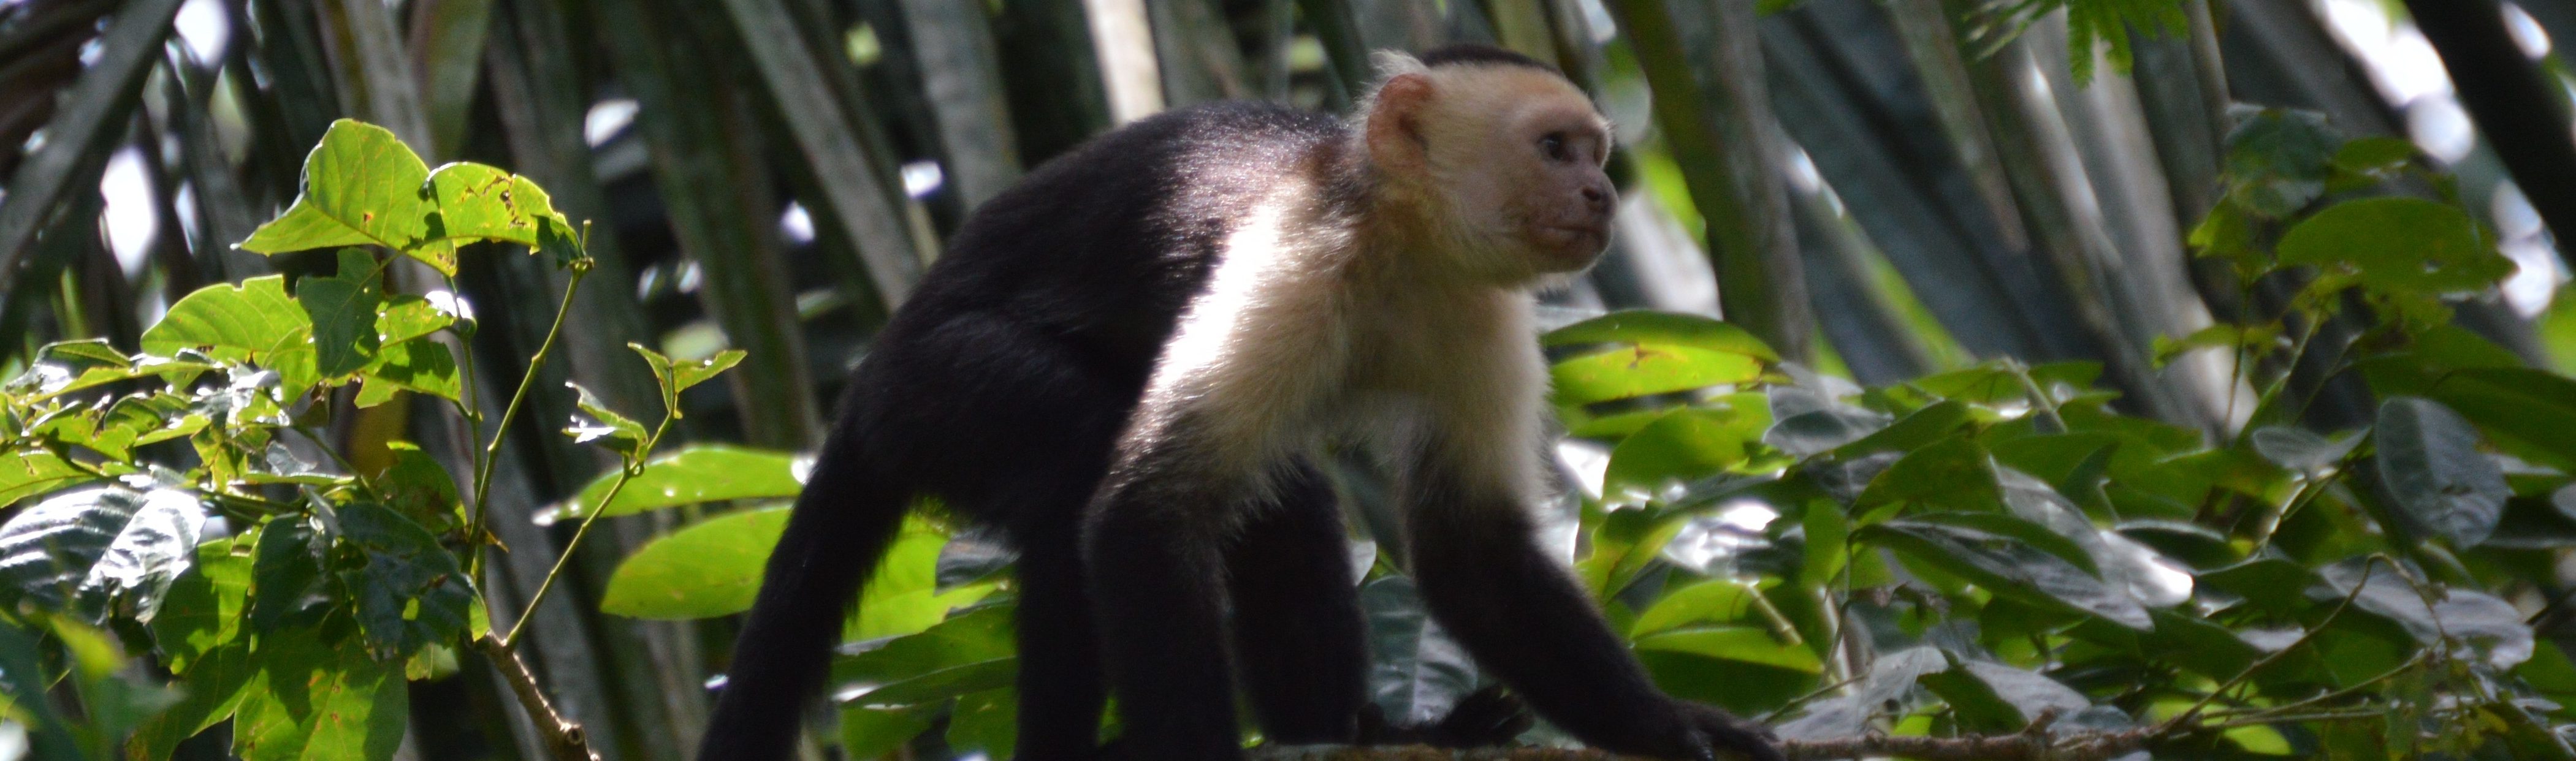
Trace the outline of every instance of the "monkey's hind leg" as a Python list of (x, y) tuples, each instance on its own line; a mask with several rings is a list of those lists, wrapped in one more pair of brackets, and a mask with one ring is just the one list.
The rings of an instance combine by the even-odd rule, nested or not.
[(1252, 505), (1227, 558), (1237, 665), (1257, 721), (1270, 742), (1293, 744), (1348, 743), (1356, 739), (1356, 719), (1364, 702), (1367, 659), (1365, 629), (1350, 567), (1343, 520), (1328, 479), (1310, 462), (1299, 460), (1277, 486), (1275, 504)]

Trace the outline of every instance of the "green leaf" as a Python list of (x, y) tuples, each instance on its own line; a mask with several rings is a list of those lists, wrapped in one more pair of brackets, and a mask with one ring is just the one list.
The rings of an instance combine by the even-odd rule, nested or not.
[(375, 325), (382, 296), (374, 258), (361, 249), (345, 248), (339, 252), (339, 272), (331, 277), (307, 277), (298, 283), (296, 299), (309, 318), (314, 342), (317, 371), (324, 377), (340, 377), (367, 367), (381, 346)]
[(1731, 410), (1684, 408), (1670, 412), (1621, 441), (1613, 451), (1605, 473), (1605, 494), (1615, 494), (1627, 487), (1651, 492), (1671, 480), (1689, 481), (1713, 475), (1746, 459), (1746, 444), (1760, 433), (1741, 424), (1742, 416)]
[(1821, 663), (1812, 651), (1801, 645), (1780, 642), (1768, 628), (1756, 626), (1706, 626), (1670, 630), (1637, 638), (1634, 646), (1641, 651), (1678, 652), (1712, 659), (1745, 662), (1813, 674), (1822, 672)]
[(461, 398), (461, 381), (454, 358), (447, 346), (432, 338), (424, 337), (384, 347), (373, 364), (364, 370), (364, 385), (357, 401), (359, 407), (370, 407), (390, 398), (394, 389), (408, 390), (451, 400)]
[(861, 691), (840, 701), (843, 705), (882, 706), (908, 706), (962, 696), (968, 693), (1011, 687), (1017, 674), (1018, 666), (1017, 657), (1009, 657), (944, 668)]
[(259, 227), (239, 248), (265, 254), (368, 244), (381, 245), (407, 254), (452, 277), (456, 273), (453, 245), (430, 238), (432, 218), (438, 209), (424, 187), (430, 173), (422, 160), (387, 129), (345, 118), (334, 122), (304, 163), (302, 193), (282, 216)]
[(453, 478), (439, 462), (410, 441), (388, 441), (387, 446), (392, 458), (385, 471), (375, 476), (374, 485), (383, 495), (387, 506), (433, 533), (442, 533), (463, 524), (461, 497)]
[(2332, 439), (2294, 426), (2266, 426), (2251, 432), (2250, 439), (2257, 452), (2270, 461), (2292, 470), (2308, 473), (2320, 472), (2338, 463), (2356, 447), (2362, 438), (2359, 433), (2346, 434)]
[(457, 304), (452, 296), (438, 300), (412, 295), (399, 295), (383, 302), (375, 323), (380, 345), (391, 345), (430, 335), (455, 323), (460, 316), (450, 310)]
[(948, 534), (924, 518), (909, 518), (862, 591), (855, 619), (844, 630), (844, 640), (862, 640), (919, 633), (943, 621), (952, 611), (975, 603), (994, 590), (993, 584), (971, 584), (942, 590), (939, 585), (939, 559), (949, 540)]
[(182, 677), (183, 698), (177, 705), (141, 725), (129, 743), (128, 758), (167, 759), (178, 743), (232, 715), (254, 670), (251, 639), (243, 629), (252, 559), (235, 553), (236, 540), (221, 539), (198, 545), (195, 566), (172, 586), (163, 611), (150, 627), (169, 668)]
[(637, 618), (679, 620), (723, 616), (747, 610), (758, 592), (764, 565), (784, 528), (790, 509), (782, 507), (740, 511), (716, 516), (647, 543), (624, 560), (611, 577), (600, 604), (604, 612)]
[(196, 544), (206, 518), (204, 509), (190, 493), (171, 489), (140, 491), (119, 486), (103, 486), (60, 494), (22, 511), (0, 527), (0, 598), (12, 604), (25, 599), (51, 610), (76, 610), (89, 621), (100, 621), (113, 612), (149, 623), (174, 581), (193, 563)]
[(840, 730), (843, 757), (857, 759), (879, 758), (906, 746), (912, 739), (932, 727), (939, 715), (935, 707), (878, 708), (863, 706), (848, 706), (841, 710)]
[(945, 738), (951, 749), (963, 753), (979, 753), (990, 758), (1009, 757), (1015, 746), (1018, 699), (1016, 689), (1004, 688), (958, 695)]
[(218, 284), (199, 289), (172, 305), (162, 319), (140, 337), (144, 353), (172, 357), (184, 349), (198, 349), (219, 360), (252, 362), (279, 372), (283, 384), (292, 389), (309, 388), (319, 377), (311, 346), (312, 325), (302, 306), (287, 296), (281, 275), (251, 278), (236, 286)]
[(1011, 657), (1016, 653), (1014, 617), (1015, 609), (1008, 605), (981, 606), (960, 613), (922, 631), (889, 639), (882, 647), (834, 659), (831, 682), (836, 688), (857, 684), (895, 682), (944, 669)]
[[(693, 446), (650, 460), (618, 493), (604, 515), (617, 516), (687, 504), (740, 499), (794, 499), (802, 489), (793, 453), (712, 444)], [(585, 518), (616, 483), (621, 471), (612, 470), (596, 478), (561, 506), (539, 513), (539, 522)]]
[(2367, 136), (2347, 141), (2335, 153), (2331, 163), (2337, 170), (2353, 174), (2380, 175), (2390, 174), (2409, 165), (2416, 154), (2416, 145), (2405, 138), (2385, 136)]
[(32, 449), (0, 453), (0, 507), (5, 507), (25, 497), (42, 494), (91, 480), (95, 477), (50, 452)]
[(1875, 476), (1855, 501), (1855, 505), (1866, 507), (1901, 501), (1911, 501), (1954, 509), (1979, 509), (1995, 505), (2000, 497), (1991, 458), (1976, 442), (1965, 437), (1952, 437), (1908, 453)]
[(340, 567), (335, 574), (355, 598), (359, 624), (370, 652), (379, 660), (394, 660), (409, 656), (427, 645), (455, 642), (465, 631), (470, 608), (476, 604), (476, 593), (454, 554), (439, 545), (434, 535), (387, 507), (370, 503), (344, 505), (338, 512), (343, 539), (359, 551), (358, 564)]
[(198, 660), (217, 648), (248, 641), (242, 636), (252, 570), (252, 557), (236, 553), (236, 548), (246, 552), (253, 546), (249, 542), (228, 538), (205, 542), (194, 549), (194, 566), (175, 580), (165, 598), (165, 608), (150, 625), (156, 643), (172, 672), (185, 674)]
[(1429, 615), (1410, 577), (1391, 575), (1366, 583), (1360, 591), (1360, 603), (1368, 621), (1372, 658), (1368, 680), (1371, 697), (1391, 721), (1402, 723), (1435, 721), (1444, 716), (1459, 698), (1478, 688), (1478, 669), (1461, 646), (1448, 636)]
[(1555, 404), (1571, 406), (1751, 381), (1761, 376), (1761, 362), (1745, 355), (1682, 346), (1641, 344), (1569, 358), (1552, 366), (1551, 375)]
[(436, 203), (436, 212), (429, 218), (427, 237), (464, 242), (484, 240), (514, 243), (551, 254), (558, 264), (567, 264), (583, 255), (569, 221), (552, 207), (549, 195), (530, 180), (486, 165), (471, 163), (451, 163), (428, 175), (429, 191)]
[(304, 515), (283, 515), (269, 520), (260, 530), (254, 554), (250, 622), (254, 631), (265, 635), (292, 626), (309, 626), (318, 622), (333, 600), (324, 570), (321, 538)]
[(687, 389), (712, 378), (740, 363), (747, 354), (741, 350), (724, 350), (705, 360), (674, 360), (663, 354), (640, 344), (630, 342), (627, 346), (645, 359), (654, 374), (661, 389), (665, 406), (676, 418), (680, 409), (677, 403), (678, 395)]
[(408, 692), (400, 663), (380, 663), (370, 658), (361, 640), (350, 636), (328, 643), (316, 629), (296, 628), (263, 635), (255, 656), (257, 670), (242, 691), (234, 722), (234, 752), (245, 761), (382, 761), (393, 757), (407, 726)]
[(1756, 598), (1761, 592), (1751, 585), (1728, 579), (1716, 579), (1696, 583), (1667, 593), (1639, 616), (1629, 629), (1631, 639), (1697, 623), (1734, 623), (1759, 618)]
[(2515, 265), (2495, 250), (2464, 211), (2439, 203), (2404, 196), (2349, 200), (2321, 211), (2291, 228), (2275, 249), (2284, 263), (2351, 266), (2365, 285), (2381, 290), (2404, 293), (2445, 293), (2483, 289), (2514, 273)]
[(2478, 434), (2464, 418), (2436, 402), (2416, 397), (2396, 397), (2382, 404), (2375, 428), (2376, 462), (2378, 471), (2391, 496), (2410, 522), (2448, 540), (2456, 549), (2479, 545), (2493, 532), (2510, 492), (2499, 465), (2477, 449)]
[(563, 431), (578, 443), (595, 444), (630, 457), (640, 450), (649, 433), (642, 425), (629, 418), (610, 409), (587, 389), (574, 382), (567, 381), (566, 385), (577, 393), (576, 407), (591, 419), (587, 421), (577, 418)]
[(1614, 343), (1684, 347), (1739, 355), (1770, 362), (1779, 362), (1779, 355), (1748, 331), (1728, 323), (1688, 314), (1646, 310), (1626, 310), (1592, 318), (1548, 332), (1541, 337), (1541, 344), (1548, 347)]
[(145, 374), (136, 363), (114, 349), (103, 338), (50, 343), (38, 349), (26, 370), (0, 387), (11, 394), (25, 394), (32, 398), (51, 397)]
[(1960, 660), (1949, 671), (1919, 676), (1920, 682), (1944, 698), (1957, 711), (1965, 728), (1992, 733), (2008, 733), (2024, 727), (2043, 713), (2053, 711), (2061, 717), (2072, 717), (2092, 705), (2083, 694), (2043, 675), (1994, 663)]
[(2072, 564), (2011, 537), (1971, 529), (1905, 520), (1895, 520), (1856, 529), (1853, 539), (1886, 547), (1982, 586), (1995, 594), (2049, 609), (2096, 617), (2137, 630), (2152, 629), (2152, 621), (2138, 602)]
[(2285, 109), (2267, 109), (2242, 120), (2228, 135), (2224, 175), (2230, 179), (2229, 200), (2272, 218), (2285, 218), (2322, 195), (2335, 153), (2345, 140), (2320, 112)]
[(1857, 443), (1891, 425), (1888, 416), (1871, 410), (1839, 403), (1833, 403), (1821, 408), (1789, 415), (1778, 420), (1763, 435), (1764, 442), (1794, 457), (1805, 457)]
[(2453, 371), (2423, 393), (2478, 424), (2503, 450), (2565, 470), (2576, 471), (2576, 381), (2544, 370), (2528, 368), (2481, 368)]

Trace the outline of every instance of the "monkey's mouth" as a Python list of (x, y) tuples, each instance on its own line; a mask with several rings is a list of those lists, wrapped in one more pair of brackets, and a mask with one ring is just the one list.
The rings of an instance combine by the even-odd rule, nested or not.
[(1544, 242), (1561, 250), (1575, 251), (1587, 258), (1597, 254), (1605, 248), (1610, 233), (1606, 225), (1545, 225), (1540, 227), (1539, 234)]

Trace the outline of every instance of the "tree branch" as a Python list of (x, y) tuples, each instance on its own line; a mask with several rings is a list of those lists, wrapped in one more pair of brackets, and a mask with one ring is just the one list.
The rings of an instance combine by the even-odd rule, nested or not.
[(487, 657), (504, 678), (521, 703), (523, 709), (543, 736), (549, 752), (555, 761), (601, 761), (600, 756), (589, 747), (585, 730), (579, 723), (566, 719), (552, 707), (533, 675), (514, 650), (499, 639), (489, 634), (472, 639), (475, 647)]

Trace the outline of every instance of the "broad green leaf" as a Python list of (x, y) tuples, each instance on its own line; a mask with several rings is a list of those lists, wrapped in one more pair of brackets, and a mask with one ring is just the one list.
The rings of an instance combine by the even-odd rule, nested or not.
[(1834, 403), (1822, 408), (1788, 415), (1779, 419), (1763, 435), (1764, 442), (1794, 457), (1805, 457), (1856, 443), (1889, 426), (1889, 417), (1881, 413), (1845, 404)]
[(883, 646), (848, 656), (834, 658), (831, 683), (837, 687), (858, 683), (889, 683), (952, 667), (1010, 657), (1016, 653), (1014, 615), (1015, 609), (1010, 605), (981, 606), (960, 613), (922, 631), (888, 640)]
[[(794, 499), (802, 489), (793, 454), (718, 444), (692, 446), (651, 460), (618, 492), (614, 503), (607, 508), (605, 516), (617, 516), (687, 504), (736, 499)], [(621, 473), (613, 470), (601, 475), (560, 506), (540, 514), (539, 521), (585, 518), (614, 485)]]
[[(441, 301), (413, 295), (399, 295), (383, 302), (375, 323), (380, 345), (393, 345), (432, 334), (453, 324), (459, 319), (458, 315), (441, 306)], [(452, 307), (454, 303), (452, 296), (444, 302)]]
[(2283, 109), (2267, 109), (2240, 121), (2227, 137), (2224, 175), (2230, 179), (2229, 201), (2252, 209), (2270, 218), (2283, 218), (2307, 205), (2322, 194), (2336, 152), (2344, 143), (2343, 135), (2318, 112)]
[(2514, 263), (2497, 252), (2466, 212), (2441, 203), (2408, 197), (2379, 197), (2341, 202), (2309, 217), (2286, 232), (2276, 250), (2284, 263), (2348, 266), (2358, 273), (2365, 285), (2382, 290), (2405, 293), (2444, 293), (2476, 290), (2492, 285), (2515, 271)]
[(950, 748), (959, 752), (979, 753), (989, 758), (1000, 758), (1010, 756), (1016, 742), (1017, 694), (1015, 689), (1007, 687), (959, 695), (956, 700), (945, 737)]
[[(2393, 620), (2425, 646), (2465, 646), (2463, 654), (2498, 669), (2510, 669), (2532, 657), (2537, 642), (2532, 628), (2512, 604), (2492, 594), (2463, 587), (2436, 590), (2437, 599), (2428, 605), (2425, 594), (2384, 565), (2372, 568), (2365, 581), (2360, 562), (2348, 562), (2321, 568), (2321, 573), (2338, 595), (2351, 594), (2356, 608)], [(2351, 593), (2356, 584), (2362, 587), (2357, 594)]]
[(781, 507), (739, 511), (713, 517), (648, 543), (623, 560), (610, 579), (600, 604), (604, 612), (637, 618), (677, 620), (717, 617), (747, 610), (758, 592), (764, 566), (785, 525), (790, 508)]
[(172, 305), (161, 321), (141, 335), (141, 348), (150, 355), (174, 356), (184, 349), (200, 349), (216, 359), (253, 362), (278, 372), (287, 388), (309, 388), (319, 377), (309, 341), (313, 328), (303, 308), (286, 294), (282, 275), (251, 278), (236, 286), (219, 284), (199, 289)]
[(1667, 593), (1637, 617), (1628, 632), (1632, 639), (1697, 623), (1735, 623), (1758, 618), (1755, 597), (1761, 593), (1751, 585), (1728, 579), (1715, 579), (1694, 584)]
[(2497, 462), (2478, 450), (2478, 434), (2465, 419), (2434, 401), (2412, 397), (2396, 397), (2381, 404), (2374, 436), (2377, 470), (2394, 501), (2411, 523), (2443, 538), (2459, 549), (2475, 546), (2492, 534), (2510, 492)]
[(576, 406), (589, 420), (576, 417), (564, 431), (578, 443), (595, 444), (630, 457), (640, 450), (648, 434), (641, 424), (609, 408), (588, 390), (575, 382), (567, 381), (566, 385), (577, 393)]
[(877, 570), (862, 589), (855, 616), (844, 631), (844, 639), (859, 640), (905, 635), (923, 631), (947, 618), (951, 611), (973, 604), (994, 590), (992, 584), (974, 584), (943, 590), (938, 585), (938, 560), (949, 539), (947, 534), (922, 518), (914, 517), (907, 520), (904, 527), (887, 550)]
[[(1988, 363), (1979, 366), (1917, 378), (1906, 385), (1942, 398), (1980, 404), (1997, 404), (2028, 401), (2029, 393), (2016, 373), (1999, 363)], [(2029, 366), (2027, 370), (2034, 384), (2060, 401), (2091, 386), (2101, 373), (2100, 363), (2082, 361), (2068, 361)]]
[(31, 399), (55, 396), (141, 375), (149, 372), (138, 367), (137, 363), (111, 347), (104, 338), (51, 343), (39, 348), (25, 371), (0, 386), (0, 390), (15, 394), (27, 394)]
[(860, 691), (839, 700), (845, 706), (908, 706), (957, 697), (970, 693), (1010, 687), (1017, 676), (1018, 659), (1014, 656), (944, 668)]
[(259, 531), (252, 569), (250, 622), (255, 632), (269, 634), (292, 626), (309, 626), (317, 623), (331, 604), (334, 596), (324, 573), (322, 540), (308, 519), (299, 515), (284, 515), (269, 520)]
[(438, 461), (409, 441), (389, 441), (387, 446), (392, 459), (385, 471), (376, 475), (373, 484), (383, 495), (387, 506), (433, 533), (442, 533), (461, 525), (463, 519), (461, 499), (455, 480)]
[[(231, 716), (254, 669), (251, 639), (242, 623), (246, 617), (251, 558), (235, 553), (235, 539), (218, 539), (197, 546), (195, 566), (172, 586), (161, 615), (150, 624), (155, 640), (170, 669), (182, 677), (183, 699), (169, 710), (142, 724), (128, 745), (128, 759), (166, 759), (179, 742)], [(247, 551), (250, 542), (240, 541), (238, 547)]]
[(374, 258), (359, 248), (343, 248), (339, 253), (339, 272), (332, 277), (307, 277), (298, 282), (296, 299), (308, 317), (314, 342), (317, 371), (326, 378), (335, 378), (362, 370), (372, 361), (381, 346), (376, 324), (382, 295)]
[(840, 736), (844, 757), (860, 759), (879, 758), (906, 746), (912, 739), (933, 726), (938, 717), (937, 707), (878, 708), (863, 706), (850, 706), (842, 708), (840, 719)]
[(358, 621), (369, 651), (379, 660), (399, 660), (429, 645), (456, 642), (467, 626), (468, 609), (476, 604), (476, 595), (456, 556), (440, 545), (431, 533), (387, 507), (370, 503), (345, 504), (338, 512), (343, 539), (360, 554), (356, 564), (339, 567), (337, 576), (355, 599)]
[(2417, 149), (2413, 142), (2402, 137), (2379, 136), (2366, 136), (2347, 141), (2335, 154), (2331, 162), (2337, 170), (2355, 174), (2387, 174), (2402, 168), (2413, 160)]
[(1777, 724), (1778, 734), (1789, 739), (1820, 739), (1860, 735), (1873, 718), (1892, 708), (1900, 713), (1909, 710), (1918, 680), (1923, 676), (1948, 670), (1950, 662), (1939, 648), (1926, 645), (1907, 648), (1883, 655), (1870, 664), (1868, 673), (1846, 694), (1810, 703), (1797, 718)]
[(1902, 500), (1956, 509), (1979, 509), (1996, 504), (2000, 497), (1991, 459), (1982, 447), (1966, 437), (1954, 437), (1911, 451), (1873, 478), (1854, 503), (1860, 506), (1873, 506)]
[(1853, 539), (1886, 547), (1970, 581), (1996, 594), (2042, 607), (2096, 617), (2134, 629), (2150, 629), (2153, 623), (2140, 603), (2070, 563), (2010, 537), (1977, 530), (1904, 520), (1894, 520), (1857, 529)]
[(1954, 400), (1944, 400), (1921, 408), (1859, 439), (1835, 448), (1835, 456), (1848, 458), (1888, 451), (1911, 451), (1924, 447), (1950, 435), (1971, 421), (1969, 406)]
[(422, 160), (387, 129), (347, 119), (335, 121), (305, 161), (301, 194), (283, 215), (259, 227), (239, 248), (265, 254), (368, 244), (381, 245), (408, 254), (452, 277), (456, 272), (453, 246), (430, 238), (430, 226), (437, 207), (424, 186), (430, 174)]
[(532, 181), (487, 165), (471, 163), (450, 163), (429, 174), (427, 182), (437, 209), (428, 222), (427, 236), (463, 242), (486, 240), (518, 244), (551, 254), (558, 264), (569, 263), (582, 255), (569, 221), (552, 207), (549, 195)]
[(461, 398), (461, 381), (454, 358), (447, 346), (432, 338), (425, 337), (383, 347), (372, 364), (363, 371), (364, 385), (356, 403), (362, 407), (369, 407), (391, 398), (393, 389), (408, 390), (451, 400)]
[(1542, 345), (1550, 347), (1593, 344), (1632, 344), (1682, 347), (1739, 355), (1769, 362), (1779, 362), (1779, 355), (1748, 331), (1728, 323), (1688, 314), (1646, 310), (1629, 310), (1603, 315), (1547, 332), (1541, 338)]
[(65, 487), (89, 481), (95, 478), (50, 452), (29, 449), (0, 453), (0, 508), (27, 497), (46, 493)]
[(1429, 616), (1411, 578), (1393, 574), (1365, 584), (1360, 591), (1360, 602), (1368, 622), (1372, 655), (1368, 681), (1370, 696), (1391, 721), (1406, 723), (1438, 721), (1459, 698), (1478, 688), (1478, 669), (1464, 650)]
[(255, 657), (257, 669), (241, 693), (233, 728), (234, 750), (244, 761), (383, 761), (393, 757), (407, 726), (408, 692), (400, 663), (380, 663), (370, 658), (360, 638), (344, 637), (335, 643), (323, 641), (318, 629), (295, 628), (262, 635)]
[(1814, 674), (1823, 671), (1815, 653), (1802, 645), (1781, 642), (1766, 626), (1702, 626), (1669, 630), (1637, 638), (1634, 644), (1638, 650), (1684, 653), (1712, 659), (1744, 662)]
[(165, 598), (165, 609), (150, 625), (156, 643), (171, 671), (184, 674), (205, 654), (217, 648), (248, 641), (242, 634), (248, 607), (248, 593), (252, 572), (251, 541), (228, 538), (205, 542), (194, 549), (194, 565), (174, 582)]
[(2501, 447), (2514, 454), (2566, 470), (2576, 470), (2576, 381), (2544, 370), (2525, 368), (2481, 368), (2460, 370), (2448, 374), (2430, 388), (2416, 393), (2428, 396), (2479, 425)]
[(1963, 528), (1995, 535), (2026, 543), (2097, 577), (2101, 576), (2101, 570), (2093, 555), (2075, 540), (2029, 519), (2001, 512), (1937, 512), (1909, 515), (1907, 521)]
[(1555, 404), (1571, 406), (1751, 381), (1761, 376), (1760, 361), (1744, 355), (1683, 346), (1663, 345), (1635, 345), (1570, 358), (1552, 366), (1551, 373)]
[(2072, 717), (2092, 705), (2081, 693), (2043, 675), (1994, 663), (1962, 660), (1947, 671), (1921, 675), (1920, 682), (1947, 701), (1969, 729), (2003, 734), (2026, 726), (2044, 712), (2053, 712), (2062, 717)]
[(1613, 451), (1605, 473), (1604, 495), (1616, 494), (1627, 487), (1651, 492), (1671, 480), (1687, 481), (1714, 475), (1746, 459), (1746, 444), (1760, 433), (1741, 424), (1743, 418), (1731, 410), (1683, 408), (1671, 412), (1621, 441)]
[(139, 491), (119, 486), (102, 486), (59, 494), (22, 511), (0, 527), (0, 598), (12, 604), (24, 599), (51, 610), (77, 610), (86, 620), (97, 621), (114, 612), (149, 622), (172, 584), (193, 562), (196, 543), (205, 519), (205, 510), (189, 493), (170, 489)]

